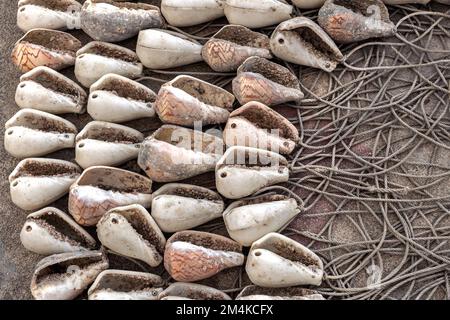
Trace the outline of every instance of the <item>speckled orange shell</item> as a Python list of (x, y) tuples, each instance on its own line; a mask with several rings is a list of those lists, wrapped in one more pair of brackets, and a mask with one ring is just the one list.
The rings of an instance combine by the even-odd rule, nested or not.
[(92, 226), (96, 224), (106, 212), (113, 208), (117, 207), (121, 205), (111, 199), (101, 202), (93, 202), (87, 203), (82, 199), (78, 196), (76, 188), (70, 190), (69, 194), (68, 207), (69, 212), (77, 223), (83, 226)]
[(75, 55), (68, 53), (60, 53), (49, 50), (41, 46), (25, 42), (18, 42), (15, 46), (12, 52), (12, 62), (23, 72), (27, 72), (38, 66), (46, 66), (55, 70), (59, 70), (75, 64)]

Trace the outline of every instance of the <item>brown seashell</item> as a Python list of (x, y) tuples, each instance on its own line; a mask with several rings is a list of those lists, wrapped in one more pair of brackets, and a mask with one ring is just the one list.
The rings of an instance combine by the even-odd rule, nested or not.
[(278, 152), (282, 154), (288, 154), (292, 152), (299, 140), (299, 133), (296, 127), (287, 119), (272, 109), (261, 103), (252, 101), (248, 103), (232, 112), (226, 125), (223, 133), (224, 141), (228, 147), (237, 145), (262, 149)]
[(64, 32), (47, 29), (32, 29), (25, 34), (15, 45), (12, 52), (12, 59), (14, 64), (23, 72), (27, 72), (38, 66), (46, 66), (58, 70), (74, 65), (75, 61), (76, 51), (81, 48), (81, 42), (70, 34)]
[(252, 56), (258, 56), (269, 59), (272, 58), (270, 50), (269, 39), (266, 35), (252, 31), (244, 26), (234, 25), (227, 25), (218, 31), (211, 39), (207, 41), (202, 50), (202, 56), (206, 63), (214, 70), (218, 72), (227, 72), (234, 71), (248, 58)]
[(228, 268), (240, 266), (244, 263), (244, 257), (241, 246), (231, 239), (215, 234), (196, 231), (182, 231), (175, 234), (167, 240), (164, 257), (164, 266), (171, 276), (177, 281), (192, 282), (208, 278)]
[(318, 22), (323, 29), (336, 41), (342, 43), (348, 43), (355, 42), (377, 37), (385, 37), (393, 35), (396, 31), (395, 25), (390, 20), (388, 10), (381, 0), (363, 0), (355, 1), (333, 0), (327, 0), (319, 12)]
[(217, 124), (226, 122), (233, 105), (235, 99), (232, 94), (221, 88), (190, 76), (181, 75), (163, 85), (158, 94), (155, 105), (155, 110), (162, 121), (168, 123), (193, 127), (196, 121), (202, 123), (202, 125)]
[(237, 77), (233, 79), (232, 85), (234, 95), (242, 105), (251, 101), (257, 101), (270, 106), (276, 105), (290, 101), (298, 102), (305, 96), (300, 89), (299, 80), (286, 68), (278, 64), (271, 62), (264, 58), (256, 57), (250, 57), (238, 68)]
[(151, 192), (152, 180), (133, 172), (121, 169), (103, 166), (94, 166), (85, 170), (75, 183), (70, 187), (68, 208), (70, 213), (79, 225), (90, 226), (95, 225), (106, 212), (113, 208), (133, 204), (139, 204), (147, 208), (151, 206), (152, 196)]
[(215, 136), (198, 131), (177, 126), (169, 125), (164, 125), (142, 142), (138, 160), (138, 164), (152, 180), (159, 182), (171, 182), (186, 179), (215, 169), (215, 165), (220, 158), (223, 152), (223, 143), (222, 139)]

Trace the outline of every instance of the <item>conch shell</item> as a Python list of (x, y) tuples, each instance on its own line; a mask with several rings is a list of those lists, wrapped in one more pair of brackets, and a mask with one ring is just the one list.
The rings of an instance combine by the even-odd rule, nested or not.
[(224, 10), (223, 8), (225, 0), (190, 0), (188, 1), (184, 0), (161, 0), (161, 10), (168, 23), (173, 26), (180, 27), (184, 27), (191, 26), (211, 21), (224, 15)]
[(237, 145), (269, 150), (275, 152), (285, 154), (290, 154), (294, 149), (299, 140), (299, 133), (297, 129), (291, 122), (275, 111), (261, 103), (252, 101), (248, 103), (232, 112), (225, 127), (223, 135), (224, 141), (227, 146), (233, 146)]
[(231, 298), (225, 293), (221, 291), (214, 288), (199, 284), (192, 283), (178, 282), (173, 283), (162, 292), (159, 295), (158, 299), (161, 300), (231, 300)]
[(169, 273), (176, 281), (189, 282), (193, 282), (211, 277), (225, 269), (233, 267), (240, 266), (244, 263), (244, 256), (242, 253), (242, 249), (239, 244), (228, 238), (215, 234), (196, 231), (181, 231), (173, 235), (167, 242), (164, 255), (164, 266)]
[(271, 49), (274, 55), (283, 60), (294, 63), (321, 69), (325, 71), (330, 72), (334, 70), (339, 61), (343, 60), (343, 56), (339, 49), (334, 42), (321, 27), (311, 20), (305, 17), (297, 17), (284, 22), (279, 25), (272, 34), (270, 42)]
[(26, 249), (39, 254), (45, 255), (49, 255), (67, 252), (84, 251), (95, 248), (96, 242), (89, 234), (65, 213), (56, 208), (48, 207), (28, 215), (20, 234), (20, 238), (23, 245)]
[(307, 289), (300, 287), (274, 288), (266, 288), (260, 287), (253, 285), (249, 285), (244, 288), (239, 294), (236, 298), (236, 300), (325, 300), (322, 295), (313, 290)]
[(165, 238), (155, 221), (150, 215), (145, 208), (140, 205), (134, 204), (132, 205), (114, 208), (108, 211), (97, 224), (97, 234), (100, 241), (104, 246), (122, 255), (141, 260), (153, 267), (157, 266), (162, 262), (164, 249), (166, 242)]
[(27, 72), (38, 66), (46, 66), (58, 70), (74, 65), (76, 52), (81, 46), (81, 42), (70, 34), (60, 31), (45, 29), (32, 29), (25, 34), (22, 38), (17, 41), (12, 51), (12, 62), (18, 67), (21, 72)]
[(73, 148), (75, 143), (75, 137), (77, 133), (76, 127), (70, 122), (60, 117), (41, 111), (30, 109), (21, 109), (10, 119), (5, 124), (6, 132), (4, 138), (4, 146), (7, 152), (17, 158), (38, 157), (66, 148)]
[(151, 189), (152, 181), (149, 179), (136, 173), (112, 167), (98, 166), (94, 166), (85, 170), (82, 174), (70, 188), (68, 208), (69, 212), (80, 225), (89, 226), (95, 225), (108, 210), (121, 206), (133, 204), (140, 204), (145, 207), (150, 207), (152, 198)]
[(227, 25), (221, 29), (211, 38), (207, 41), (202, 50), (202, 56), (206, 63), (214, 70), (218, 72), (229, 72), (237, 70), (240, 65), (248, 58), (252, 56), (257, 56), (269, 59), (272, 58), (270, 50), (269, 38), (265, 35), (251, 30), (243, 26), (235, 25)]
[(230, 24), (236, 24), (245, 26), (251, 28), (260, 28), (274, 25), (291, 18), (293, 10), (293, 6), (288, 4), (285, 0), (261, 0), (257, 1), (249, 0), (227, 0), (224, 9), (225, 14)]
[(142, 143), (138, 159), (138, 164), (152, 180), (159, 182), (171, 182), (186, 179), (206, 172), (213, 171), (223, 152), (223, 143), (222, 139), (215, 136), (198, 131), (177, 126), (169, 125), (163, 125)]
[(115, 74), (107, 74), (102, 77), (90, 87), (90, 93), (88, 101), (87, 110), (90, 116), (96, 120), (112, 122), (117, 123), (124, 122), (147, 117), (153, 117), (155, 113), (153, 106), (156, 99), (156, 95), (151, 89), (137, 82), (122, 76)]
[(159, 276), (154, 274), (141, 272), (120, 270), (105, 270), (98, 275), (95, 281), (89, 289), (88, 292), (88, 300), (156, 300), (158, 296), (162, 291), (163, 279)]
[(301, 9), (312, 9), (319, 8), (324, 4), (325, 0), (292, 0), (292, 3), (297, 7)]
[(148, 28), (161, 28), (164, 24), (164, 20), (158, 7), (156, 6), (144, 3), (122, 2), (107, 0), (89, 0), (84, 2), (81, 12), (81, 27), (85, 33), (95, 40), (109, 42), (118, 42), (133, 37), (138, 34), (140, 30)]
[(258, 286), (275, 288), (302, 285), (320, 285), (323, 277), (323, 264), (320, 258), (306, 247), (295, 241), (287, 237), (277, 233), (270, 233), (253, 243), (248, 256), (246, 266), (246, 271), (251, 281)]
[(396, 31), (395, 25), (390, 20), (388, 10), (381, 0), (364, 0), (354, 1), (332, 0), (327, 0), (321, 8), (319, 12), (318, 21), (319, 25), (337, 42), (342, 43), (348, 43), (355, 42), (377, 37), (385, 37), (393, 35)]
[(181, 75), (161, 86), (157, 98), (155, 105), (155, 109), (159, 117), (163, 122), (180, 125), (193, 127), (196, 122), (201, 122), (202, 125), (225, 123), (232, 109), (235, 98), (232, 94), (217, 86), (208, 83), (204, 81), (190, 76)]
[(156, 191), (153, 195), (151, 214), (158, 224), (162, 231), (170, 233), (190, 229), (222, 216), (224, 205), (222, 198), (217, 193), (205, 188), (199, 186), (184, 184), (172, 183), (165, 185)]
[(85, 87), (89, 87), (95, 82), (103, 76), (110, 73), (118, 74), (130, 78), (137, 78), (142, 74), (143, 66), (140, 62), (135, 52), (126, 48), (117, 45), (104, 42), (94, 41), (89, 43), (76, 52), (75, 75), (78, 81)]
[(75, 252), (56, 254), (42, 259), (37, 265), (32, 277), (31, 286), (31, 293), (36, 300), (70, 300), (75, 298), (83, 292), (95, 279), (101, 272), (109, 267), (109, 263), (106, 254), (101, 251), (79, 251)]
[(75, 158), (76, 162), (83, 168), (102, 165), (107, 166), (117, 166), (138, 157), (140, 145), (144, 138), (142, 133), (134, 129), (122, 125), (99, 121), (92, 121), (86, 125), (84, 129), (76, 136)]
[(55, 159), (41, 158), (30, 158), (20, 161), (9, 177), (11, 198), (13, 203), (24, 210), (37, 210), (55, 201), (66, 194), (69, 190), (71, 184), (80, 176), (81, 170), (77, 165), (67, 161)]
[(247, 199), (243, 199), (232, 203), (228, 206), (223, 215), (224, 220), (228, 233), (232, 239), (244, 246), (251, 246), (253, 242), (271, 232), (277, 231), (288, 224), (300, 211), (300, 206), (295, 199), (277, 194), (269, 194)]
[(28, 72), (20, 77), (20, 82), (17, 87), (15, 97), (16, 104), (21, 108), (31, 108), (55, 114), (70, 113), (84, 113), (87, 100), (87, 94), (78, 84), (54, 70), (44, 66), (39, 66)]
[(251, 101), (256, 101), (271, 106), (291, 101), (299, 102), (305, 96), (300, 89), (299, 80), (287, 68), (263, 58), (257, 57), (250, 57), (238, 68), (237, 77), (233, 79), (232, 85), (234, 94), (241, 105)]
[(220, 194), (229, 199), (239, 199), (250, 195), (265, 187), (279, 183), (288, 181), (289, 175), (288, 162), (284, 157), (276, 153), (260, 149), (248, 147), (235, 146), (228, 148), (216, 165), (216, 188)]
[(187, 37), (182, 34), (166, 30), (150, 29), (141, 31), (139, 34), (136, 47), (136, 53), (144, 66), (150, 69), (162, 69), (173, 68), (199, 62), (203, 60), (201, 53), (203, 46), (193, 39)]
[(79, 29), (81, 4), (77, 1), (73, 0), (19, 0), (18, 4), (17, 19), (17, 24), (20, 29), (25, 32), (37, 28), (42, 28), (62, 30), (69, 29)]

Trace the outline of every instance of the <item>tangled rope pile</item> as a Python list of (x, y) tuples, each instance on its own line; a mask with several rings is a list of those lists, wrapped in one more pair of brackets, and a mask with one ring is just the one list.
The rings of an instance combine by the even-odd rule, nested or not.
[[(290, 105), (290, 112), (281, 111), (299, 128), (302, 135), (300, 146), (290, 157), (290, 166), (293, 173), (287, 185), (267, 188), (260, 192), (278, 189), (304, 201), (304, 212), (282, 231), (309, 246), (325, 261), (325, 280), (319, 291), (328, 298), (361, 299), (417, 299), (450, 298), (449, 272), (450, 268), (450, 58), (450, 12), (439, 12), (434, 7), (396, 6), (390, 8), (391, 18), (396, 24), (397, 31), (394, 37), (344, 46), (340, 48), (345, 56), (343, 63), (331, 74), (325, 72), (281, 62), (299, 77), (306, 96), (300, 105)], [(189, 32), (173, 28), (203, 43), (222, 26), (209, 23)], [(235, 74), (206, 72), (182, 72), (205, 78), (222, 87), (228, 86)], [(155, 71), (140, 80), (164, 81), (160, 76), (169, 76), (181, 72)], [(224, 226), (222, 222), (205, 225), (201, 230), (213, 232)], [(236, 281), (236, 288), (225, 291), (237, 292), (244, 286), (243, 271)], [(301, 12), (302, 15), (317, 19), (317, 11)], [(264, 28), (264, 32), (269, 35), (274, 28)]]

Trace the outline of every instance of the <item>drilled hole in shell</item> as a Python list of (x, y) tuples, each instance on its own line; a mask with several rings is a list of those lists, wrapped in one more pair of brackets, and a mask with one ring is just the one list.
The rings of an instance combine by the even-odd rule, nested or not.
[(114, 224), (118, 224), (118, 220), (115, 218), (114, 218), (110, 221)]
[(261, 256), (262, 253), (259, 251), (257, 251), (253, 254), (256, 256)]
[(27, 232), (31, 232), (32, 231), (32, 227), (31, 226), (27, 226), (26, 229)]
[(231, 128), (235, 129), (237, 126), (235, 123), (232, 123), (231, 126)]
[(86, 145), (84, 143), (80, 143), (78, 146), (80, 148), (82, 148)]
[(221, 178), (226, 178), (227, 177), (227, 173), (226, 172), (222, 172), (220, 175)]
[(13, 134), (13, 130), (10, 131), (6, 134), (11, 135)]
[(23, 83), (24, 84), (20, 84), (20, 88), (23, 88), (27, 85)]
[(93, 94), (92, 97), (92, 99), (95, 99), (99, 96), (97, 94)]

